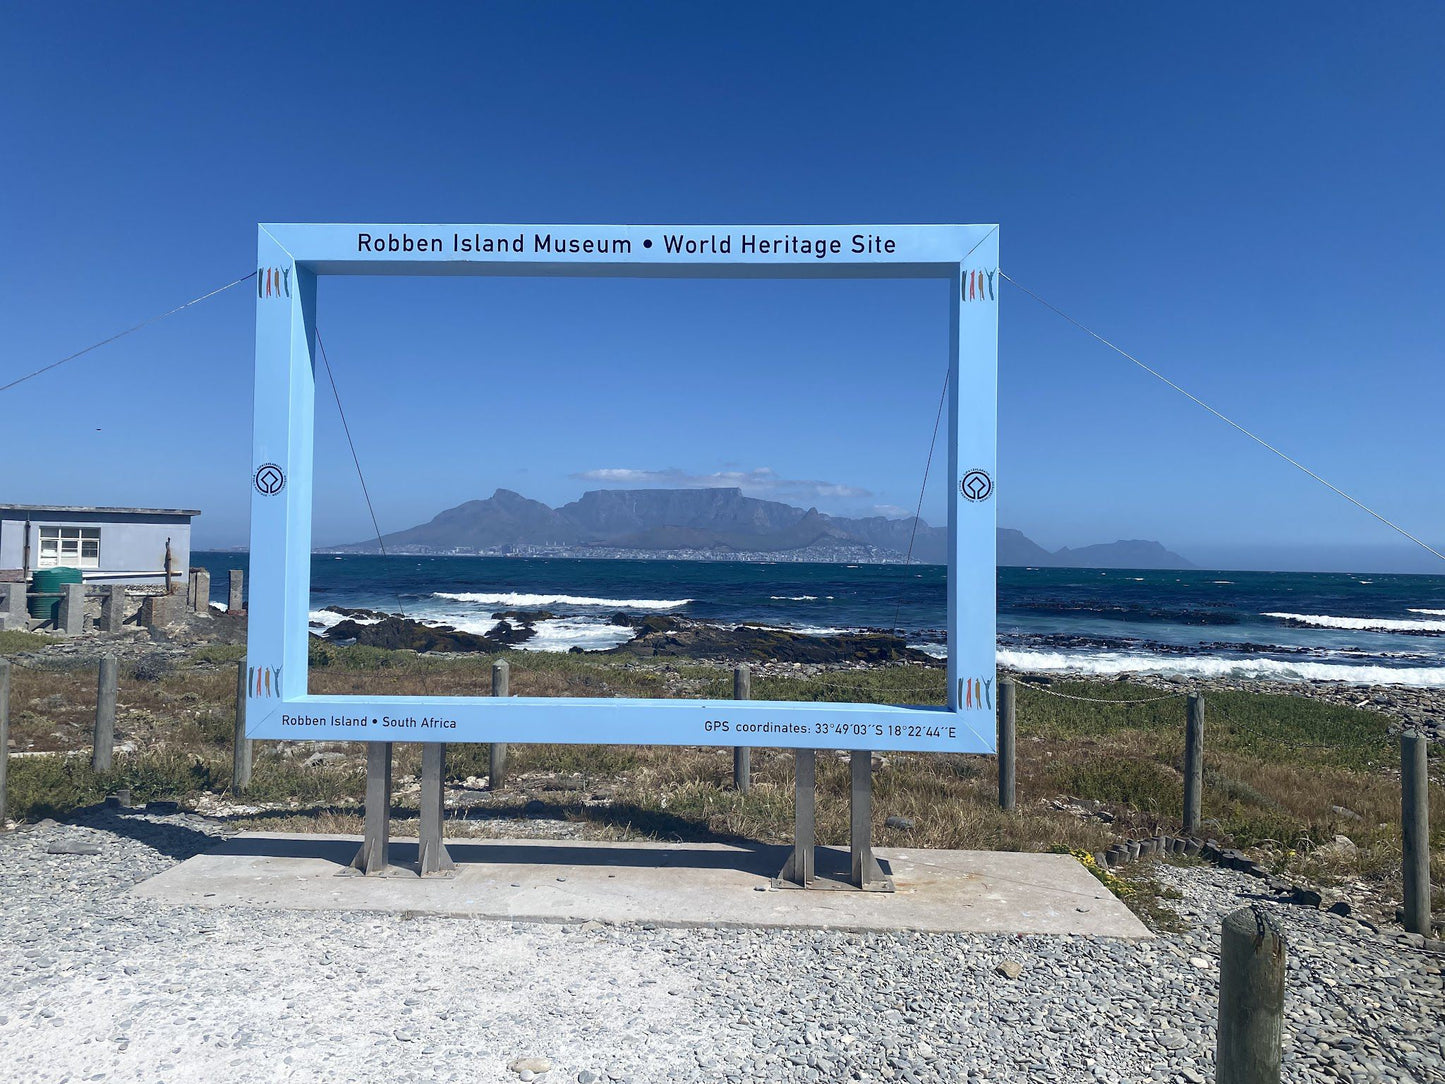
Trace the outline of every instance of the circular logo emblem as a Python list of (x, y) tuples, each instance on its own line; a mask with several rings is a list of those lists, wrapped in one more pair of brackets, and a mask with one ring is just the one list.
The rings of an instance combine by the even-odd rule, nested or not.
[(275, 495), (283, 489), (285, 484), (285, 475), (281, 468), (273, 463), (265, 463), (257, 470), (254, 476), (254, 484), (256, 489), (264, 495)]
[(960, 492), (968, 501), (977, 502), (987, 499), (993, 492), (993, 482), (989, 474), (981, 469), (971, 469), (964, 476), (960, 482)]

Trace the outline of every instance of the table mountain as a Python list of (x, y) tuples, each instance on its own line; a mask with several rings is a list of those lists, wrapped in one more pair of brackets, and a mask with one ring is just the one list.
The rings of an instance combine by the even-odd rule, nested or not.
[[(557, 509), (505, 489), (497, 489), (489, 499), (469, 501), (440, 513), (429, 522), (382, 537), (387, 552), (507, 552), (519, 548), (563, 548), (582, 552), (609, 550), (782, 554), (806, 550), (852, 552), (874, 550), (877, 558), (902, 558), (908, 552), (915, 563), (946, 563), (947, 530), (913, 518), (843, 517), (743, 495), (739, 488), (695, 489), (594, 490)], [(1128, 541), (1049, 552), (1015, 530), (998, 530), (1000, 565), (1159, 568), (1192, 568), (1186, 560), (1155, 542)], [(343, 552), (378, 552), (375, 540), (335, 548)]]

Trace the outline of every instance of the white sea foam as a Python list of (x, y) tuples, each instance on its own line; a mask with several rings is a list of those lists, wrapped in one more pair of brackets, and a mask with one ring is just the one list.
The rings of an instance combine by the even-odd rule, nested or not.
[(778, 601), (816, 601), (819, 596), (807, 595), (801, 595), (799, 596), (769, 596), (771, 600)]
[(313, 634), (319, 634), (346, 620), (350, 620), (359, 625), (377, 624), (380, 619), (359, 616), (351, 617), (328, 610), (309, 611), (308, 618), (310, 630)]
[[(784, 627), (787, 631), (801, 635), (821, 637), (858, 634), (861, 630), (854, 628), (802, 625), (789, 625)], [(768, 626), (755, 626), (759, 627), (770, 627)]]
[(1027, 672), (1053, 672), (1108, 676), (1131, 673), (1186, 677), (1287, 681), (1337, 681), (1355, 684), (1387, 684), (1421, 687), (1445, 687), (1445, 667), (1423, 667), (1415, 668), (1341, 664), (1260, 658), (1236, 658), (1185, 656), (1158, 656), (1130, 653), (1108, 653), (1080, 655), (1038, 650), (999, 649), (996, 656), (1000, 665)]
[(1445, 621), (1425, 621), (1377, 618), (1356, 618), (1325, 615), (1313, 615), (1282, 612), (1269, 612), (1261, 616), (1292, 621), (1316, 627), (1364, 631), (1435, 632), (1445, 632)]
[(433, 597), (447, 600), (484, 605), (496, 605), (514, 607), (565, 605), (584, 607), (666, 610), (679, 608), (691, 603), (692, 599), (615, 599), (557, 594), (463, 592), (459, 593), (437, 592)]
[(487, 635), (500, 623), (488, 615), (480, 617), (468, 615), (444, 614), (442, 615), (430, 615), (420, 620), (429, 625), (447, 625), (459, 631), (479, 635)]
[(575, 646), (587, 651), (607, 650), (626, 642), (634, 636), (634, 630), (627, 627), (610, 625), (593, 619), (572, 617), (544, 620), (536, 623), (533, 636), (516, 646), (519, 651), (566, 652)]
[(1445, 617), (1445, 609), (1410, 608), (1408, 612), (1425, 615)]
[(943, 659), (947, 657), (947, 645), (935, 642), (921, 642), (919, 643), (909, 643), (907, 646), (930, 656), (934, 658)]
[(320, 611), (310, 611), (308, 615), (309, 624), (314, 628), (329, 629), (344, 619), (343, 615), (330, 611), (322, 610)]

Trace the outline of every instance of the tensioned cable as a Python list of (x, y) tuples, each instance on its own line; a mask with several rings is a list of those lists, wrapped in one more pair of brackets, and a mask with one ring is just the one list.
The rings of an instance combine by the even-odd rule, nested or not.
[(257, 275), (258, 271), (253, 271), (249, 274), (191, 300), (168, 311), (152, 317), (61, 359), (16, 379), (0, 387), (0, 392), (7, 391), (26, 381), (58, 367), (104, 345), (115, 341), (142, 328), (185, 309), (247, 281)]
[(1063, 693), (1025, 681), (1016, 682), (1016, 687), (1020, 687), (1062, 699), (1088, 703), (1112, 705), (1132, 705), (1156, 703), (1188, 696), (1186, 692), (1174, 692), (1163, 695), (1137, 699), (1088, 697)]
[[(342, 404), (339, 395), (339, 391), (318, 329), (316, 333), (317, 346), (323, 362), (338, 410), (343, 428), (372, 522), (379, 550), (383, 557), (387, 556), (377, 518)], [(403, 617), (407, 616), (399, 593), (397, 593), (397, 601)]]
[[(935, 451), (936, 439), (946, 399), (950, 373), (946, 371), (930, 443), (908, 546), (903, 564), (906, 568), (911, 562), (911, 556), (914, 546), (928, 479), (931, 468), (931, 460)], [(901, 583), (896, 601), (893, 629), (897, 632), (901, 606)]]
[(1264, 439), (1191, 393), (1173, 381), (1018, 282), (1000, 268), (998, 274), (1026, 294), (1093, 338), (1111, 349), (1274, 454), (1407, 539), (1445, 562), (1445, 555), (1416, 536), (1341, 489)]

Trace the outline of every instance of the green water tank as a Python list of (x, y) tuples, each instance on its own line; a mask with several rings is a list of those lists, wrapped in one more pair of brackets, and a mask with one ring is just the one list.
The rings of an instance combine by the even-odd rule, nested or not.
[(83, 575), (80, 569), (64, 567), (37, 570), (33, 573), (27, 609), (32, 618), (58, 622), (60, 602), (63, 596), (65, 585), (83, 583)]

